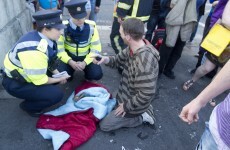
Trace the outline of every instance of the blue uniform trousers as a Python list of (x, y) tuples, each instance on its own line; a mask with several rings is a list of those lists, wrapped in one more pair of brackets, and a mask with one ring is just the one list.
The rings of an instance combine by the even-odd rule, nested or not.
[(8, 77), (4, 77), (2, 83), (3, 86), (9, 94), (13, 96), (24, 100), (21, 104), (24, 110), (30, 112), (38, 112), (57, 103), (63, 99), (64, 93), (57, 85), (35, 85), (31, 83), (23, 83), (14, 79)]

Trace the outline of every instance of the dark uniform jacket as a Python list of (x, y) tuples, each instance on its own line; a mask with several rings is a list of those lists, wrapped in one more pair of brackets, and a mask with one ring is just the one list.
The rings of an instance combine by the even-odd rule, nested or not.
[(125, 19), (127, 18), (134, 17), (138, 18), (144, 22), (148, 21), (148, 20), (150, 16), (150, 12), (151, 14), (153, 4), (153, 0), (119, 0), (116, 11), (117, 12), (117, 16)]

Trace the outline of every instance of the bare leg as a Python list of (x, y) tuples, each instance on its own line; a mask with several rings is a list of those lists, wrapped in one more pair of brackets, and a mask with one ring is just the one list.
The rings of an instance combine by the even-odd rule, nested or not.
[[(214, 107), (215, 105), (216, 107), (216, 100), (215, 99), (211, 99), (209, 102), (210, 105)], [(212, 80), (213, 80), (221, 69), (221, 67), (218, 67), (217, 73), (216, 74), (213, 78)]]
[(205, 75), (210, 72), (214, 69), (215, 69), (216, 65), (212, 63), (209, 59), (206, 59), (205, 63), (197, 68), (196, 72), (195, 73), (192, 78), (193, 81), (195, 82)]

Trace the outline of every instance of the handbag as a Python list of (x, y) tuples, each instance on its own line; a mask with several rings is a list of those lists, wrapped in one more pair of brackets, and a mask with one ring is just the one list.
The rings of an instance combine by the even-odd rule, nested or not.
[(219, 24), (215, 24), (209, 32), (208, 34), (203, 41), (201, 45), (203, 48), (216, 56), (220, 56), (227, 46), (229, 45), (230, 41), (230, 31), (221, 25)]

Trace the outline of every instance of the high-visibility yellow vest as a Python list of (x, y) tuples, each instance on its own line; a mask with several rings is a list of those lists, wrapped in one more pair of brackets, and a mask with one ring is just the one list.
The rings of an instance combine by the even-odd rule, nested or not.
[[(11, 74), (10, 73), (11, 71), (16, 69), (24, 78), (27, 82), (32, 83), (36, 85), (40, 85), (45, 84), (48, 80), (48, 76), (46, 75), (49, 61), (53, 50), (48, 44), (48, 42), (40, 37), (37, 31), (32, 31), (22, 36), (12, 49), (6, 54), (4, 61), (5, 72), (8, 77), (12, 78)], [(67, 55), (63, 47), (63, 49), (57, 50), (57, 54), (53, 52), (53, 55), (58, 55), (64, 62), (68, 62), (69, 61), (67, 60), (72, 59)], [(58, 45), (59, 48), (62, 45)]]
[(83, 60), (85, 61), (87, 65), (91, 63), (93, 59), (91, 56), (97, 54), (101, 52), (101, 44), (98, 31), (96, 27), (96, 23), (94, 21), (86, 20), (85, 21), (84, 26), (82, 30), (74, 29), (69, 25), (69, 22), (67, 25), (67, 29), (65, 29), (65, 33), (64, 35), (65, 37), (63, 38), (65, 45), (65, 50), (69, 53), (75, 56), (85, 56), (87, 57)]

